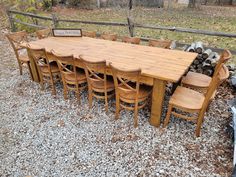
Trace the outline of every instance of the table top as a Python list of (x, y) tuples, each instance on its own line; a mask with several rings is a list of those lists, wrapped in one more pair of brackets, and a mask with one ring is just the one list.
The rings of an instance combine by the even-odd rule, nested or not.
[(45, 48), (48, 53), (53, 49), (57, 53), (63, 55), (69, 55), (73, 54), (77, 59), (81, 55), (90, 60), (98, 61), (105, 60), (107, 61), (107, 64), (111, 62), (114, 66), (119, 67), (123, 69), (136, 69), (141, 68), (143, 77), (145, 76), (162, 80), (174, 82), (177, 82), (188, 69), (191, 64), (198, 54), (181, 51), (165, 49), (160, 48), (141, 45), (129, 44), (121, 42), (98, 39), (86, 37), (51, 37), (39, 40), (30, 42), (30, 46), (35, 47)]

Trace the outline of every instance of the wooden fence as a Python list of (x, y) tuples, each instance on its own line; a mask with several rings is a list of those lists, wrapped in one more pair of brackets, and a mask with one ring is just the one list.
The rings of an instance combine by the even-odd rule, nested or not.
[[(77, 23), (88, 24), (98, 25), (113, 26), (120, 26), (127, 27), (129, 31), (129, 36), (134, 36), (134, 28), (141, 28), (157, 30), (166, 30), (174, 32), (192, 33), (196, 34), (200, 34), (214, 36), (236, 38), (236, 33), (228, 33), (212, 31), (194, 29), (190, 29), (177, 27), (170, 27), (158, 26), (146, 25), (135, 23), (134, 23), (132, 19), (128, 17), (127, 19), (127, 23), (115, 22), (106, 22), (88, 21), (80, 20), (62, 19), (58, 18), (54, 13), (51, 17), (36, 15), (38, 14), (28, 13), (12, 10), (8, 10), (7, 12), (10, 24), (10, 26), (12, 31), (17, 31), (15, 23), (16, 24), (17, 23), (37, 28), (49, 28), (45, 26), (38, 25), (38, 23), (35, 24), (24, 22), (14, 17), (13, 15), (21, 15), (27, 17), (31, 17), (32, 19), (36, 19), (37, 23), (38, 19), (46, 21), (50, 21), (52, 27), (56, 28), (59, 26), (60, 22)], [(178, 47), (181, 47), (187, 44), (177, 43), (176, 43)], [(221, 51), (224, 49), (216, 48), (212, 48), (216, 51)], [(141, 40), (146, 41), (150, 40), (149, 39), (149, 38), (141, 38)], [(230, 51), (235, 55), (236, 55), (236, 51), (232, 50)], [(211, 47), (207, 47), (211, 49), (212, 49)]]

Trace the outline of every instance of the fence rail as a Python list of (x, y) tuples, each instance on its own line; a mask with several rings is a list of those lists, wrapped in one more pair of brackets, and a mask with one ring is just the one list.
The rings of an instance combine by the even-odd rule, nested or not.
[[(46, 26), (42, 26), (37, 24), (32, 24), (25, 22), (22, 21), (13, 17), (14, 14), (20, 15), (33, 18), (35, 19), (39, 19), (47, 21), (51, 21), (52, 26), (55, 28), (59, 26), (60, 22), (75, 23), (91, 24), (96, 25), (115, 26), (119, 26), (128, 27), (130, 36), (134, 36), (134, 28), (142, 28), (158, 30), (166, 30), (176, 32), (190, 33), (207, 35), (223, 37), (236, 38), (236, 33), (229, 33), (213, 31), (201, 30), (195, 29), (191, 29), (176, 27), (157, 26), (134, 23), (132, 19), (128, 17), (127, 19), (127, 23), (117, 22), (102, 22), (92, 21), (76, 20), (72, 19), (70, 20), (66, 19), (62, 19), (58, 18), (54, 13), (51, 17), (36, 15), (38, 14), (28, 13), (22, 12), (14, 10), (8, 10), (7, 12), (12, 31), (16, 31), (16, 27), (15, 23), (18, 23), (32, 27), (39, 28), (47, 28)], [(232, 50), (231, 51), (232, 53), (236, 55), (236, 51)], [(147, 38), (141, 38), (143, 41), (147, 40)], [(224, 49), (216, 49), (220, 51)], [(184, 44), (179, 44), (182, 45), (186, 45)]]

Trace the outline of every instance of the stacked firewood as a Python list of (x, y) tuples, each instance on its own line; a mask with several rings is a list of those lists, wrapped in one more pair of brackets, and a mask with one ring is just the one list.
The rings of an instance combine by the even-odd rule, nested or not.
[(220, 58), (220, 56), (218, 53), (214, 52), (210, 49), (208, 49), (204, 50), (203, 43), (201, 42), (195, 42), (190, 45), (191, 46), (186, 46), (185, 45), (184, 50), (190, 52), (194, 52), (198, 53), (198, 55), (190, 67), (190, 71), (201, 73), (205, 74), (209, 76), (212, 76), (214, 72), (214, 69), (217, 63)]

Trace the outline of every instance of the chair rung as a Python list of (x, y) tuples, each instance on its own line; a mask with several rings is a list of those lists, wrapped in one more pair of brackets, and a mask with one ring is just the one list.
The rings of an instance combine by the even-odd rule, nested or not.
[(182, 118), (186, 120), (193, 121), (197, 120), (197, 118), (195, 117), (191, 117), (177, 113), (172, 111), (171, 113), (175, 116), (178, 117)]

